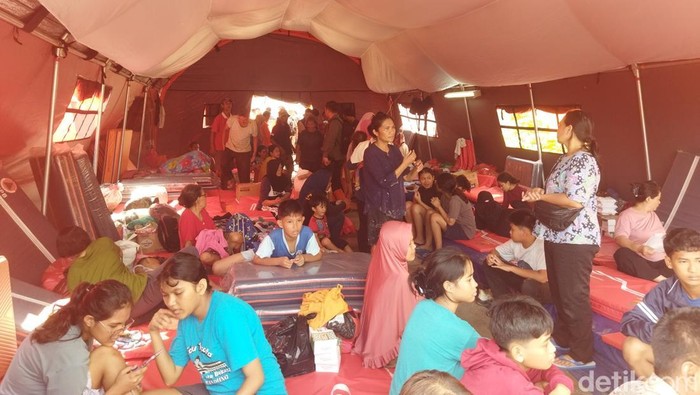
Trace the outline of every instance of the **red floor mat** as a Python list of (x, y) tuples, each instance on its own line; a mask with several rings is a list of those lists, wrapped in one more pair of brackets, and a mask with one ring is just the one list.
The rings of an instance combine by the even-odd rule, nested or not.
[(593, 268), (590, 280), (590, 294), (591, 304), (593, 311), (616, 322), (620, 322), (624, 313), (632, 309), (643, 297), (648, 292), (657, 284), (654, 282), (630, 276), (605, 266), (597, 266)]
[(455, 240), (455, 242), (462, 244), (478, 252), (485, 253), (489, 252), (499, 245), (504, 243), (510, 239), (495, 234), (487, 231), (479, 230), (472, 239), (468, 240)]
[(593, 260), (593, 265), (605, 266), (613, 269), (617, 269), (616, 263), (613, 256), (616, 251), (619, 247), (613, 238), (606, 236), (602, 236), (601, 243), (601, 247), (599, 251), (595, 256)]
[(607, 334), (601, 336), (603, 342), (611, 346), (621, 350), (624, 342), (627, 337), (620, 332), (616, 332)]

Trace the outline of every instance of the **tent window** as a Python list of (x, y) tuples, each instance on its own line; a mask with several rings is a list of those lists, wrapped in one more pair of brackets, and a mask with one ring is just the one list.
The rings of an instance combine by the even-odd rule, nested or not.
[(410, 112), (409, 107), (406, 107), (401, 104), (398, 104), (399, 111), (401, 118), (401, 129), (407, 131), (431, 137), (437, 137), (437, 126), (434, 111), (431, 107), (428, 111), (426, 115), (419, 116)]
[[(521, 107), (497, 107), (497, 115), (503, 139), (506, 147), (537, 151), (537, 142), (535, 132), (533, 114), (531, 108), (523, 106)], [(574, 108), (568, 105), (567, 107), (555, 108), (549, 107), (545, 110), (537, 108), (536, 117), (542, 152), (556, 153), (560, 154), (564, 152), (562, 145), (558, 143), (556, 135), (559, 121), (562, 119), (566, 112)]]
[(97, 82), (78, 77), (73, 95), (61, 122), (53, 134), (53, 143), (74, 141), (84, 139), (91, 137), (97, 126), (97, 114), (101, 104), (104, 111), (112, 88), (106, 85), (104, 103), (100, 98), (101, 84)]
[(210, 128), (215, 118), (220, 112), (220, 103), (207, 103), (204, 104), (202, 128)]

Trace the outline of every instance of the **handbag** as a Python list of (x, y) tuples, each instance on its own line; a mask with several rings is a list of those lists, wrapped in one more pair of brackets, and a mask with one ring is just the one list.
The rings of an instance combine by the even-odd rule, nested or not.
[(563, 231), (571, 225), (579, 214), (582, 208), (566, 208), (548, 202), (540, 201), (535, 201), (534, 210), (535, 216), (540, 223), (555, 231)]

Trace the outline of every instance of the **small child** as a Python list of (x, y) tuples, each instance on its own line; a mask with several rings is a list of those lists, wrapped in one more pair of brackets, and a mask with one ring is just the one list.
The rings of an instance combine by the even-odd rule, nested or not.
[(676, 228), (667, 233), (663, 242), (666, 255), (666, 265), (673, 270), (674, 276), (662, 281), (655, 287), (632, 309), (623, 316), (621, 324), (621, 332), (628, 336), (623, 345), (623, 357), (633, 370), (642, 378), (650, 377), (654, 372), (654, 357), (651, 345), (652, 333), (656, 324), (665, 313), (672, 309), (689, 306), (700, 307), (700, 233), (694, 230), (686, 228)]
[(258, 147), (254, 160), (252, 164), (252, 169), (254, 172), (255, 178), (254, 176), (255, 182), (260, 182), (261, 178), (260, 173), (263, 162), (269, 155), (269, 150), (267, 146), (261, 144)]
[(465, 387), (475, 395), (486, 394), (493, 395), (504, 394), (570, 394), (573, 390), (573, 382), (569, 377), (553, 365), (555, 354), (555, 346), (550, 342), (553, 329), (552, 318), (542, 306), (529, 296), (514, 295), (496, 301), (490, 310), (491, 319), (489, 326), (493, 339), (480, 338), (475, 349), (466, 349), (462, 355), (462, 362), (465, 372), (461, 380)]
[(289, 268), (293, 265), (302, 266), (307, 262), (314, 262), (322, 259), (322, 253), (317, 240), (312, 230), (307, 226), (303, 226), (303, 208), (297, 200), (287, 200), (280, 203), (277, 216), (279, 228), (275, 229), (264, 238), (255, 254), (253, 263), (261, 265), (278, 266)]
[(319, 239), (321, 246), (331, 251), (340, 252), (352, 252), (351, 248), (346, 241), (342, 239), (332, 240), (326, 215), (329, 202), (325, 195), (316, 193), (312, 195), (309, 201), (309, 205), (313, 213), (309, 226), (312, 231), (316, 234)]
[(430, 215), (435, 211), (435, 207), (431, 201), (433, 197), (440, 197), (441, 195), (436, 186), (434, 172), (429, 168), (425, 167), (419, 173), (419, 179), (420, 185), (417, 191), (414, 195), (413, 202), (406, 202), (406, 218), (407, 222), (412, 224), (415, 237), (415, 245), (421, 245), (425, 244), (425, 227), (429, 222)]

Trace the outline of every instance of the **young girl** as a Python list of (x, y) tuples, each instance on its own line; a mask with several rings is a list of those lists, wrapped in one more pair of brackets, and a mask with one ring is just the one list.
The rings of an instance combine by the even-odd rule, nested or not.
[[(107, 280), (91, 285), (83, 282), (74, 290), (69, 303), (53, 314), (20, 345), (0, 386), (0, 394), (45, 394), (64, 393), (69, 394), (100, 393), (103, 387), (107, 394), (124, 394), (139, 388), (145, 369), (132, 371), (132, 367), (127, 367), (119, 352), (111, 347), (117, 338), (128, 325), (132, 302), (131, 293), (126, 286), (115, 280)], [(91, 352), (93, 340), (103, 345)]]
[(470, 324), (455, 315), (458, 305), (465, 302), (470, 303), (476, 299), (477, 285), (473, 277), (473, 265), (468, 257), (453, 249), (445, 248), (430, 254), (423, 263), (422, 267), (413, 272), (410, 278), (415, 289), (426, 299), (418, 303), (410, 317), (402, 336), (397, 364), (391, 385), (390, 395), (398, 395), (404, 382), (416, 372), (428, 369), (434, 369), (446, 372), (459, 379), (465, 374), (460, 362), (462, 352), (475, 346), (479, 335)]
[(448, 173), (443, 173), (437, 176), (437, 187), (442, 194), (441, 198), (432, 198), (431, 201), (435, 207), (435, 211), (430, 217), (430, 225), (426, 230), (426, 243), (422, 248), (430, 250), (434, 244), (436, 250), (441, 249), (443, 244), (443, 236), (451, 240), (464, 240), (471, 239), (474, 235), (476, 231), (476, 224), (474, 215), (471, 204), (460, 190), (458, 190), (455, 176)]
[(279, 159), (273, 159), (267, 163), (267, 172), (261, 183), (259, 199), (256, 209), (261, 211), (263, 207), (277, 206), (283, 201), (289, 198), (292, 185), (289, 177), (283, 172), (282, 163)]
[(382, 226), (378, 243), (372, 256), (364, 296), (364, 303), (359, 333), (353, 352), (362, 356), (363, 366), (371, 368), (381, 368), (394, 362), (398, 354), (400, 341), (407, 321), (416, 304), (421, 298), (414, 293), (409, 284), (407, 262), (415, 259), (415, 250), (410, 225), (404, 222), (389, 221)]
[(509, 173), (504, 171), (498, 175), (497, 180), (498, 183), (503, 192), (503, 196), (502, 207), (507, 209), (511, 206), (515, 209), (530, 209), (529, 205), (522, 200), (523, 195), (528, 191), (520, 185), (520, 180), (516, 178)]
[(177, 390), (183, 394), (244, 394), (286, 394), (283, 378), (279, 366), (265, 337), (261, 323), (254, 310), (245, 302), (235, 297), (216, 291), (212, 291), (207, 279), (206, 272), (198, 257), (182, 253), (176, 253), (163, 269), (159, 277), (164, 301), (168, 309), (160, 309), (149, 324), (149, 330), (155, 351), (165, 348), (160, 331), (171, 328), (177, 322), (177, 335), (173, 341), (169, 353), (160, 353), (156, 359), (160, 374), (166, 385), (173, 385), (178, 379), (188, 361), (192, 361), (201, 375), (202, 383)]
[(439, 197), (440, 194), (435, 183), (435, 179), (433, 171), (429, 168), (423, 168), (419, 173), (420, 186), (415, 194), (412, 202), (406, 202), (406, 218), (407, 222), (413, 225), (413, 232), (415, 236), (415, 241), (417, 245), (421, 245), (425, 244), (425, 227), (430, 224), (429, 218), (435, 211), (435, 207), (431, 201), (433, 197)]

